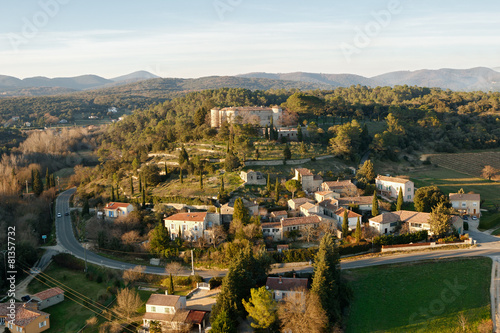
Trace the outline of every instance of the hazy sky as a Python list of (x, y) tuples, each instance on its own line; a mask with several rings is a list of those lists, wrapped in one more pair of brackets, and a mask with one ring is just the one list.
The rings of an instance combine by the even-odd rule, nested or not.
[(325, 1), (281, 0), (146, 0), (142, 1), (116, 0), (3, 0), (0, 13), (0, 74), (19, 77), (42, 76), (50, 77), (95, 74), (109, 78), (140, 70), (146, 70), (163, 77), (196, 77), (212, 75), (231, 75), (257, 71), (274, 72), (302, 71), (328, 73), (350, 73), (371, 76), (390, 71), (445, 68), (500, 67), (500, 1), (392, 0)]

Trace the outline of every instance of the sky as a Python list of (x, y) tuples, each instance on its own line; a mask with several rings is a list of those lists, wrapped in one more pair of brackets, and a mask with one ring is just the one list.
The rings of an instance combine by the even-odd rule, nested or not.
[(145, 70), (162, 77), (193, 78), (214, 75), (233, 75), (254, 72), (287, 73), (300, 71), (322, 73), (351, 73), (369, 77), (392, 71), (449, 68), (500, 67), (500, 1), (398, 0), (318, 1), (288, 0), (133, 0), (2, 0), (0, 15), (0, 74), (22, 78), (35, 76), (60, 77), (94, 74), (110, 78), (141, 70)]

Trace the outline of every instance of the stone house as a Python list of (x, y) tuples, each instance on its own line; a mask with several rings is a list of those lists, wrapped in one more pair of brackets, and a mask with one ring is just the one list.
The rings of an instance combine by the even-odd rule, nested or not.
[(462, 214), (475, 216), (479, 217), (481, 216), (480, 205), (480, 194), (470, 193), (464, 194), (466, 193), (449, 193), (449, 199), (452, 207), (458, 211)]
[(295, 174), (293, 178), (291, 178), (297, 180), (301, 183), (302, 187), (302, 190), (309, 192), (314, 192), (319, 190), (323, 181), (322, 177), (318, 175), (314, 175), (309, 169), (303, 168), (297, 168), (299, 169), (295, 169)]
[(375, 181), (377, 191), (381, 194), (389, 198), (397, 199), (399, 194), (400, 188), (402, 191), (404, 202), (413, 202), (414, 198), (414, 192), (415, 190), (414, 183), (408, 179), (396, 177), (384, 176), (378, 175)]

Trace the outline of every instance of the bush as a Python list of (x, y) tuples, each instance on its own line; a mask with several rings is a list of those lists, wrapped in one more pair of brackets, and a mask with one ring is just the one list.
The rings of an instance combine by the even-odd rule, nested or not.
[(368, 251), (372, 248), (372, 244), (368, 242), (359, 242), (361, 243), (356, 243), (343, 245), (339, 247), (339, 252), (341, 256), (344, 255), (350, 255)]
[(221, 286), (223, 279), (223, 277), (212, 277), (209, 281), (210, 289), (213, 289), (218, 287)]
[(397, 236), (391, 235), (384, 235), (376, 236), (373, 240), (373, 244), (378, 246), (387, 245), (407, 244), (411, 243), (415, 243), (421, 241), (426, 240), (428, 236), (428, 232), (425, 230), (416, 232), (403, 234)]

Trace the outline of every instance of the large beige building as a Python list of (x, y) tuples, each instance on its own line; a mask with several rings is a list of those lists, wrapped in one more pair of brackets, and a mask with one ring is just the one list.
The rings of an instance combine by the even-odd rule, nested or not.
[(397, 199), (399, 194), (399, 190), (401, 189), (403, 196), (404, 202), (413, 202), (414, 196), (415, 187), (413, 182), (408, 179), (395, 177), (385, 176), (378, 175), (375, 181), (376, 183), (376, 187), (378, 192), (390, 198)]
[(457, 210), (463, 214), (468, 214), (479, 217), (481, 215), (480, 208), (480, 194), (470, 193), (450, 193), (449, 196), (450, 202), (453, 208)]
[(283, 112), (281, 108), (276, 106), (274, 107), (252, 107), (247, 106), (243, 107), (228, 107), (220, 109), (216, 108), (211, 110), (211, 128), (219, 128), (224, 122), (233, 123), (245, 123), (256, 124), (262, 127), (269, 126), (272, 118), (273, 123), (277, 126)]
[(195, 241), (204, 236), (209, 242), (212, 242), (213, 234), (213, 227), (221, 224), (221, 218), (220, 214), (201, 212), (195, 212), (193, 213), (189, 212), (187, 213), (178, 213), (164, 219), (165, 227), (168, 229), (172, 239), (179, 237), (186, 240)]

